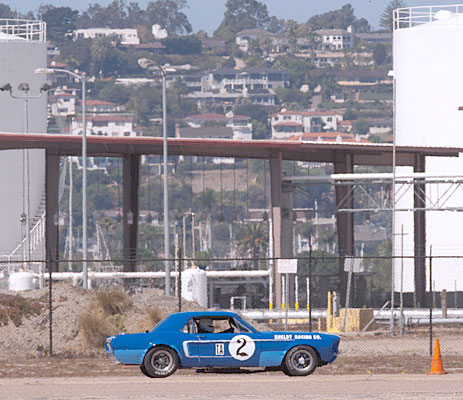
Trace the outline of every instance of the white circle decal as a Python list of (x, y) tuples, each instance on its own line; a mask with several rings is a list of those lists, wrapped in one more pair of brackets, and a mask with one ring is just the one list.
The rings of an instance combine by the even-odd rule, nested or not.
[(248, 336), (244, 335), (237, 335), (230, 341), (229, 346), (229, 352), (232, 357), (240, 361), (244, 361), (252, 357), (255, 351), (255, 343), (253, 339)]

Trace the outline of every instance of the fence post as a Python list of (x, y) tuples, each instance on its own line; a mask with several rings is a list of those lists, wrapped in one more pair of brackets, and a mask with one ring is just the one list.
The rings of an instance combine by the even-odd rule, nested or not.
[(52, 317), (52, 266), (53, 264), (51, 255), (51, 251), (49, 251), (47, 255), (47, 260), (49, 276), (49, 284), (48, 299), (49, 305), (48, 303), (49, 309), (49, 356), (53, 356), (53, 338)]
[(309, 311), (309, 332), (313, 331), (312, 330), (312, 249), (311, 240), (309, 237), (309, 270), (308, 295), (307, 304)]
[(429, 310), (430, 314), (429, 321), (429, 328), (430, 350), (430, 356), (434, 355), (433, 354), (433, 340), (432, 321), (433, 299), (432, 277), (432, 245), (430, 245), (430, 249), (429, 272)]
[(182, 284), (181, 277), (183, 266), (182, 252), (182, 248), (183, 247), (179, 246), (178, 251), (178, 269), (177, 282), (178, 292), (177, 290), (178, 296), (178, 312), (182, 312), (182, 303), (181, 305), (182, 297)]

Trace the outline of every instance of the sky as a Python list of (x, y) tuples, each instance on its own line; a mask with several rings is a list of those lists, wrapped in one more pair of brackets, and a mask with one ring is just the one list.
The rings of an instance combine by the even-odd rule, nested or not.
[[(318, 14), (341, 8), (345, 4), (349, 3), (354, 7), (356, 16), (366, 18), (373, 27), (378, 28), (380, 16), (390, 1), (388, 0), (268, 0), (261, 0), (268, 8), (271, 15), (286, 19), (293, 19), (299, 22), (304, 22), (312, 16)], [(225, 8), (226, 0), (188, 0), (189, 8), (185, 11), (195, 31), (202, 30), (212, 33), (217, 27), (222, 19)], [(0, 3), (8, 4), (13, 9), (19, 8), (20, 12), (35, 11), (42, 4), (51, 4), (57, 7), (62, 6), (68, 6), (75, 9), (84, 9), (91, 3), (99, 3), (102, 7), (110, 4), (113, 0), (0, 0)], [(463, 0), (405, 0), (406, 6), (462, 4)], [(141, 7), (145, 8), (149, 0), (137, 0)]]

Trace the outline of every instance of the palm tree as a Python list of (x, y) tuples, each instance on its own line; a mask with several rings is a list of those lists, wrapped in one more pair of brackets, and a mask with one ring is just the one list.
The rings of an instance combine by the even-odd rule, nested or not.
[(188, 92), (188, 87), (186, 83), (183, 78), (180, 78), (178, 76), (172, 84), (172, 88), (176, 94), (177, 96), (177, 110), (178, 116), (180, 116), (181, 117), (183, 113), (181, 107), (181, 97), (186, 95)]
[(321, 245), (325, 247), (328, 252), (334, 252), (335, 246), (336, 248), (336, 243), (337, 233), (335, 229), (332, 228), (328, 228), (324, 230), (319, 234), (319, 241)]
[(240, 257), (252, 257), (254, 266), (255, 269), (259, 269), (259, 264), (258, 259), (262, 254), (266, 254), (268, 247), (268, 232), (264, 223), (256, 223), (249, 225), (242, 225), (236, 236), (237, 238), (237, 255)]
[(111, 38), (105, 37), (96, 37), (92, 42), (90, 49), (91, 57), (98, 71), (100, 72), (105, 69), (109, 62), (114, 60), (117, 53), (112, 41)]

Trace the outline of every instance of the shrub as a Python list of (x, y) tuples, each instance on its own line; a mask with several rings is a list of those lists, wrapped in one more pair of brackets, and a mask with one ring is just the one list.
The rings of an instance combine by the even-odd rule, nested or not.
[(39, 300), (33, 299), (26, 299), (18, 295), (12, 295), (4, 294), (0, 296), (0, 326), (7, 325), (9, 320), (13, 322), (15, 326), (20, 326), (22, 322), (23, 317), (27, 318), (31, 316), (37, 315), (41, 312), (43, 305)]
[(101, 291), (96, 294), (96, 301), (98, 306), (102, 309), (105, 314), (109, 315), (122, 314), (126, 310), (131, 307), (131, 302), (125, 293), (117, 289), (110, 289), (112, 290)]
[(100, 312), (89, 311), (82, 313), (79, 317), (79, 331), (87, 344), (93, 347), (101, 348), (104, 344), (107, 337), (114, 333), (114, 329), (105, 316)]
[(146, 310), (145, 318), (139, 323), (138, 328), (138, 329), (142, 331), (149, 330), (153, 329), (154, 326), (166, 316), (160, 311), (156, 308), (150, 308)]

